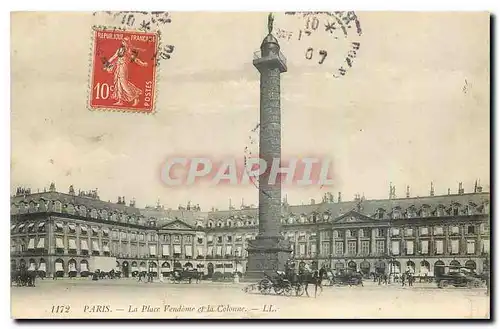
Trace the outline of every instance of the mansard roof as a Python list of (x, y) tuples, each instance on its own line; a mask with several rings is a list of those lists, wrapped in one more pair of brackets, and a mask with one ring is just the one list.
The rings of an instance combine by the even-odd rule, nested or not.
[(118, 204), (101, 200), (75, 195), (75, 196), (68, 194), (57, 192), (43, 192), (39, 193), (34, 193), (26, 195), (14, 196), (10, 202), (16, 204), (22, 202), (29, 203), (30, 201), (39, 202), (40, 200), (47, 201), (53, 201), (51, 202), (59, 201), (63, 204), (71, 204), (80, 206), (82, 205), (89, 209), (94, 208), (98, 210), (105, 209), (108, 211), (115, 211), (126, 214), (139, 216), (140, 212), (138, 208), (132, 207), (122, 204)]
[[(452, 206), (452, 204), (457, 203), (464, 205), (468, 204), (472, 202), (477, 205), (481, 205), (486, 202), (489, 202), (490, 196), (490, 192), (483, 192), (481, 193), (475, 193), (434, 196), (416, 197), (392, 199), (367, 200), (357, 201), (349, 201), (337, 203), (320, 203), (312, 205), (287, 206), (288, 213), (300, 214), (302, 213), (309, 214), (315, 211), (321, 213), (329, 211), (334, 218), (338, 217), (347, 212), (354, 209), (363, 214), (370, 216), (376, 214), (378, 209), (385, 209), (388, 213), (398, 206), (404, 211), (413, 205), (417, 210), (426, 204), (432, 208), (442, 205), (447, 208)], [(361, 209), (357, 210), (359, 204)]]

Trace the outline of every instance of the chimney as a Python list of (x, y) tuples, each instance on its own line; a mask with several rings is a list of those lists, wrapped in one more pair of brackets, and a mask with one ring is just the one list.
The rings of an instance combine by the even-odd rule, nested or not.
[(481, 193), (482, 191), (482, 187), (480, 183), (480, 179), (478, 182), (477, 191), (477, 193)]
[(458, 193), (459, 195), (464, 194), (463, 183), (461, 182), (460, 181), (458, 189)]
[(53, 183), (52, 181), (49, 188), (49, 192), (56, 192), (56, 189), (54, 181)]
[(120, 196), (118, 196), (118, 200), (117, 204), (121, 204), (122, 202), (122, 200)]
[(448, 195), (452, 194), (451, 193), (451, 189), (449, 187), (448, 189)]
[(341, 192), (338, 192), (338, 203), (342, 202), (342, 197)]
[(431, 180), (430, 195), (430, 196), (434, 196), (434, 188), (433, 183)]
[(407, 185), (406, 192), (406, 198), (409, 198), (410, 196), (410, 187), (411, 186)]
[(389, 199), (395, 199), (396, 197), (395, 190), (395, 186), (392, 186), (392, 182), (390, 182), (390, 190)]
[(313, 205), (315, 205), (315, 199), (313, 198), (310, 199), (310, 204)]

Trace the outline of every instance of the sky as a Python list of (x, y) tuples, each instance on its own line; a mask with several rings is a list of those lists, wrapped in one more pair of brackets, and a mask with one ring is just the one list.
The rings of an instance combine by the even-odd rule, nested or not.
[[(53, 181), (59, 191), (67, 192), (70, 184), (83, 191), (98, 188), (101, 199), (116, 201), (118, 196), (136, 199), (138, 206), (153, 205), (159, 200), (166, 207), (175, 208), (190, 201), (208, 211), (212, 206), (227, 210), (229, 199), (238, 207), (243, 197), (246, 204), (257, 204), (258, 193), (254, 186), (211, 186), (167, 187), (160, 181), (160, 168), (168, 156), (205, 156), (218, 160), (228, 156), (243, 158), (247, 146), (256, 153), (257, 147), (249, 142), (257, 136), (251, 131), (259, 121), (259, 74), (252, 64), (253, 55), (267, 33), (267, 13), (195, 13), (171, 13), (171, 23), (160, 26), (163, 44), (175, 45), (171, 58), (161, 62), (157, 78), (156, 113), (148, 115), (87, 110), (91, 67), (91, 29), (93, 25), (121, 26), (122, 16), (86, 13), (14, 13), (11, 25), (11, 193), (19, 186), (42, 190)], [(307, 27), (307, 17), (275, 13), (274, 33), (292, 32), (291, 40), (279, 38), (281, 49), (287, 59), (288, 71), (281, 76), (282, 152), (284, 158), (314, 155), (332, 160), (333, 186), (289, 187), (283, 190), (291, 204), (308, 203), (310, 198), (321, 199), (323, 192), (342, 193), (344, 200), (352, 199), (357, 192), (369, 199), (388, 198), (390, 181), (396, 186), (396, 195), (403, 197), (408, 184), (412, 196), (429, 195), (430, 181), (434, 182), (436, 194), (446, 194), (448, 187), (455, 193), (461, 181), (467, 193), (472, 191), (476, 178), (488, 189), (490, 176), (489, 43), (489, 16), (485, 13), (411, 13), (357, 12), (362, 34), (351, 28), (346, 35), (325, 31), (331, 16), (318, 14), (318, 30), (298, 40), (299, 31)], [(354, 41), (360, 46), (346, 76), (334, 77)], [(321, 65), (320, 49), (328, 54)], [(306, 59), (308, 47), (313, 49), (311, 59)], [(144, 18), (138, 15), (134, 27)]]

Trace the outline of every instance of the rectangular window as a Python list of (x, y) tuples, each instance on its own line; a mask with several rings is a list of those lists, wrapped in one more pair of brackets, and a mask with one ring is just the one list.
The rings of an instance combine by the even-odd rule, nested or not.
[(300, 243), (302, 244), (299, 244), (299, 254), (300, 256), (304, 256), (306, 253), (306, 245), (304, 243)]
[(436, 240), (435, 243), (436, 254), (443, 254), (443, 240)]
[(473, 240), (468, 240), (467, 243), (467, 254), (474, 254), (475, 252), (475, 241)]
[(324, 256), (328, 256), (330, 253), (330, 243), (328, 242), (323, 242), (322, 245), (322, 249), (321, 254)]
[(413, 229), (411, 228), (406, 228), (405, 233), (406, 236), (413, 236)]
[(443, 227), (439, 226), (435, 226), (434, 229), (434, 235), (443, 235)]
[(392, 241), (392, 255), (399, 255), (400, 251), (399, 250), (400, 245), (400, 241)]
[(421, 227), (420, 230), (420, 235), (428, 235), (428, 228), (426, 227)]
[(475, 226), (473, 225), (469, 225), (467, 228), (467, 234), (475, 234)]
[(490, 241), (489, 239), (486, 239), (482, 240), (482, 252), (485, 253), (489, 253), (490, 251)]
[(218, 236), (217, 239), (217, 243), (222, 243), (223, 241), (223, 237), (222, 236)]
[(399, 228), (392, 228), (392, 236), (398, 236), (400, 233)]
[(174, 243), (180, 243), (181, 241), (180, 235), (175, 235), (174, 238)]
[(413, 255), (414, 253), (414, 242), (412, 241), (406, 241), (406, 254), (409, 255)]
[(355, 255), (356, 253), (356, 249), (357, 249), (356, 247), (357, 241), (348, 241), (348, 254), (351, 255)]
[(335, 254), (338, 255), (343, 255), (343, 244), (345, 243), (341, 242), (335, 242)]
[(423, 241), (421, 241), (421, 254), (426, 255), (429, 253), (429, 241), (425, 240)]
[(378, 228), (377, 231), (377, 237), (385, 237), (385, 233), (384, 229), (380, 228)]
[(454, 254), (458, 254), (459, 252), (459, 240), (451, 240), (451, 253)]
[(232, 242), (232, 236), (231, 235), (227, 235), (226, 237), (226, 241), (230, 243)]
[(366, 255), (368, 255), (370, 252), (370, 241), (361, 241), (361, 254)]
[(311, 256), (315, 256), (316, 255), (316, 251), (317, 247), (315, 243), (312, 243), (310, 246), (310, 250)]
[(451, 226), (450, 229), (450, 233), (456, 235), (460, 234), (459, 233), (459, 227), (457, 226)]
[(376, 241), (376, 249), (377, 254), (384, 254), (385, 252), (385, 241)]

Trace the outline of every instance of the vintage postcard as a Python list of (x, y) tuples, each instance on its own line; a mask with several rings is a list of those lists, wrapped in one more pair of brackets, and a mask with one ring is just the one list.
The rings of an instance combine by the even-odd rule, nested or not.
[(404, 319), (490, 319), (490, 15), (486, 12), (162, 12), (15, 12), (11, 14), (11, 171), (10, 222), (11, 316), (16, 319), (222, 319)]

